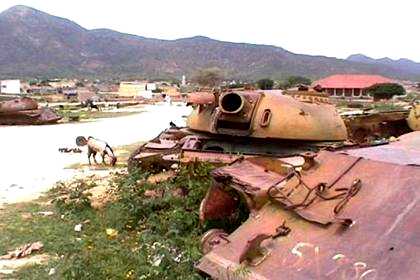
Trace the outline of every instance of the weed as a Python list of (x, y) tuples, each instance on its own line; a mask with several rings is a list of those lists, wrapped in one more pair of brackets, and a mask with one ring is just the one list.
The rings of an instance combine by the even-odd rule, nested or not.
[(243, 279), (248, 279), (251, 273), (251, 272), (247, 266), (241, 264), (241, 265), (236, 268), (233, 272), (233, 276), (236, 278)]
[[(45, 217), (34, 216), (31, 220), (23, 221), (17, 213), (11, 211), (12, 217), (6, 228), (0, 228), (0, 244), (5, 244), (0, 250), (13, 249), (14, 245), (19, 245), (32, 241), (42, 241), (45, 245), (44, 252), (56, 257), (46, 265), (29, 267), (19, 271), (13, 277), (21, 279), (45, 279), (50, 269), (55, 267), (57, 279), (204, 279), (197, 272), (194, 267), (202, 255), (199, 249), (200, 236), (212, 226), (225, 227), (222, 223), (201, 225), (199, 221), (199, 205), (212, 181), (209, 174), (213, 167), (207, 164), (194, 163), (182, 167), (177, 177), (165, 182), (152, 185), (146, 180), (150, 173), (141, 170), (127, 175), (116, 175), (111, 183), (114, 187), (116, 199), (100, 210), (91, 209), (86, 192), (90, 187), (88, 184), (80, 182), (72, 184), (58, 184), (55, 189), (48, 193), (48, 198), (54, 198), (54, 204), (49, 206), (49, 210), (56, 210), (60, 215)], [(144, 192), (151, 189), (161, 192), (163, 196), (149, 197)], [(74, 225), (89, 220), (80, 233), (73, 230)], [(119, 232), (113, 239), (108, 238), (106, 232), (109, 227)], [(175, 194), (181, 187), (185, 196)], [(33, 211), (29, 208), (21, 211)], [(19, 233), (19, 240), (14, 236)]]
[[(204, 232), (213, 227), (222, 228), (230, 233), (246, 216), (246, 212), (239, 213), (234, 221), (215, 221), (202, 225), (199, 221), (199, 205), (212, 182), (210, 172), (214, 166), (202, 163), (193, 163), (181, 167), (178, 176), (168, 181), (155, 184), (147, 183), (147, 178), (151, 175), (148, 171), (139, 170), (128, 175), (117, 173), (110, 183), (114, 190), (115, 200), (99, 210), (91, 209), (87, 191), (94, 185), (81, 181), (68, 184), (60, 183), (43, 199), (53, 199), (53, 205), (25, 204), (17, 211), (12, 206), (6, 216), (0, 216), (5, 221), (6, 227), (0, 227), (0, 252), (12, 249), (19, 245), (40, 240), (45, 244), (44, 252), (53, 256), (48, 264), (28, 267), (17, 272), (13, 277), (20, 279), (46, 279), (50, 269), (55, 268), (55, 279), (204, 279), (194, 268), (202, 255), (199, 249), (200, 238)], [(55, 216), (44, 217), (34, 214), (32, 219), (22, 220), (21, 213), (41, 211), (46, 210), (58, 212)], [(144, 194), (149, 189), (163, 195), (150, 197)], [(73, 228), (78, 223), (83, 223), (82, 232), (75, 232)], [(116, 234), (110, 239), (107, 233), (111, 228)]]
[(403, 108), (403, 106), (394, 103), (386, 102), (377, 102), (372, 105), (372, 109), (374, 109), (382, 112), (398, 110), (402, 110)]
[(96, 185), (94, 183), (88, 184), (81, 180), (79, 180), (74, 183), (67, 185), (60, 182), (50, 193), (54, 193), (60, 194), (60, 196), (52, 200), (53, 203), (57, 209), (61, 214), (78, 215), (78, 213), (90, 208), (91, 208), (90, 199), (91, 194), (86, 191)]

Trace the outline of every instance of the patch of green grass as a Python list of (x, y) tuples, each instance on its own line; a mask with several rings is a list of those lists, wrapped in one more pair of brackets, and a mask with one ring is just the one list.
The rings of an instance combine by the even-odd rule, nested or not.
[(393, 111), (398, 110), (402, 110), (403, 108), (403, 106), (394, 103), (386, 102), (376, 102), (372, 104), (371, 108), (382, 112)]
[[(209, 174), (213, 167), (207, 164), (195, 163), (182, 167), (177, 177), (165, 182), (154, 185), (147, 183), (145, 179), (149, 176), (148, 172), (139, 171), (128, 175), (118, 175), (112, 182), (116, 199), (99, 210), (92, 209), (86, 201), (86, 193), (82, 191), (90, 188), (84, 184), (73, 186), (62, 185), (50, 191), (45, 199), (57, 198), (64, 194), (71, 195), (71, 199), (56, 199), (54, 204), (49, 205), (33, 203), (9, 206), (0, 216), (3, 225), (0, 226), (0, 254), (26, 243), (40, 241), (45, 245), (44, 251), (53, 257), (48, 264), (28, 267), (17, 272), (13, 277), (20, 279), (44, 279), (48, 277), (48, 272), (52, 267), (57, 271), (53, 278), (60, 279), (204, 279), (193, 267), (202, 256), (199, 247), (200, 238), (205, 231), (216, 226), (229, 231), (236, 227), (235, 222), (221, 223), (214, 222), (201, 225), (199, 221), (199, 205), (211, 183)], [(47, 210), (56, 212), (53, 216), (45, 217), (35, 214), (29, 219), (22, 219), (22, 213), (34, 213)], [(145, 195), (145, 191), (151, 189), (161, 192), (164, 196), (150, 197)], [(119, 233), (113, 238), (106, 234), (106, 229), (114, 229)], [(80, 223), (84, 224), (81, 232), (74, 232), (74, 226)], [(175, 191), (182, 188), (186, 196), (174, 195)]]
[(119, 112), (101, 111), (91, 110), (93, 111), (79, 110), (61, 109), (56, 112), (66, 121), (76, 121), (76, 119), (78, 119), (77, 121), (91, 120), (103, 118), (109, 118), (127, 116), (137, 114), (140, 112), (138, 111), (125, 111)]

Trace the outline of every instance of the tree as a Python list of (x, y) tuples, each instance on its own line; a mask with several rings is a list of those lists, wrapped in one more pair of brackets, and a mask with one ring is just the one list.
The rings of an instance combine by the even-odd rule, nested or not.
[(50, 86), (49, 81), (47, 80), (41, 80), (39, 84), (41, 86)]
[(224, 79), (224, 75), (221, 69), (216, 67), (212, 67), (212, 68), (201, 69), (196, 72), (193, 76), (193, 81), (203, 87), (214, 87), (219, 86), (223, 79)]
[(406, 92), (404, 88), (404, 87), (399, 84), (395, 83), (384, 83), (382, 84), (378, 84), (374, 85), (368, 89), (367, 90), (368, 94), (372, 96), (373, 96), (374, 100), (386, 99), (390, 99), (391, 98), (395, 95), (404, 95)]
[(289, 76), (286, 80), (280, 83), (280, 88), (285, 89), (286, 89), (298, 86), (299, 85), (311, 85), (312, 82), (309, 78), (301, 76)]
[(274, 81), (270, 79), (266, 78), (265, 79), (261, 79), (257, 81), (257, 85), (259, 89), (264, 90), (269, 90), (273, 89), (274, 83)]

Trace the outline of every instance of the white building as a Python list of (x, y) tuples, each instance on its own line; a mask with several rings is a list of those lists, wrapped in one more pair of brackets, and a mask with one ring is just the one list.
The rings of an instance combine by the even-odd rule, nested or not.
[(4, 80), (0, 81), (0, 93), (5, 94), (20, 94), (21, 92), (21, 87), (20, 80)]
[(157, 89), (157, 87), (155, 83), (147, 83), (146, 86), (146, 90), (149, 91), (153, 91)]
[(155, 83), (151, 83), (135, 81), (133, 82), (121, 82), (120, 85), (119, 90), (119, 94), (120, 96), (131, 97), (141, 97), (147, 99), (149, 99), (153, 97), (153, 91), (157, 89), (157, 87)]

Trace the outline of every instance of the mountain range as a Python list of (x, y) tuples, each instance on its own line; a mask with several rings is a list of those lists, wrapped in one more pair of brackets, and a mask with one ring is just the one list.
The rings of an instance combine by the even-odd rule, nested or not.
[(338, 73), (355, 73), (378, 74), (401, 79), (420, 79), (420, 64), (407, 59), (393, 60), (387, 58), (376, 60), (360, 54), (351, 56), (345, 60), (331, 57), (296, 54), (282, 48), (275, 46), (225, 42), (199, 36), (174, 40), (162, 40), (121, 33), (107, 29), (88, 30), (70, 20), (50, 15), (41, 11), (25, 6), (14, 6), (0, 14), (0, 78), (58, 77), (136, 78), (161, 79), (178, 78), (182, 75), (191, 75), (199, 69), (210, 67), (218, 67), (225, 71), (227, 78), (251, 80), (266, 77), (278, 79), (290, 75), (301, 75), (315, 78)]

